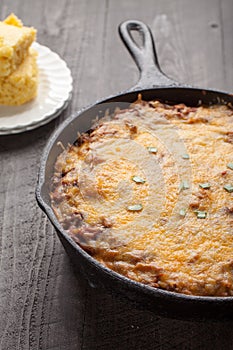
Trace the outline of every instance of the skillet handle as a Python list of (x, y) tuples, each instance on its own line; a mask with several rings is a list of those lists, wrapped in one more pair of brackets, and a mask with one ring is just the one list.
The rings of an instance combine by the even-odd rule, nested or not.
[[(126, 46), (134, 60), (137, 65), (140, 72), (140, 76), (139, 80), (136, 85), (129, 91), (134, 90), (147, 88), (175, 86), (180, 85), (169, 78), (162, 72), (158, 62), (156, 51), (152, 34), (148, 26), (143, 23), (143, 22), (135, 20), (129, 20), (124, 22), (119, 25), (119, 33), (122, 40)], [(140, 35), (143, 43), (141, 47), (138, 45), (132, 36), (131, 31), (137, 31)]]

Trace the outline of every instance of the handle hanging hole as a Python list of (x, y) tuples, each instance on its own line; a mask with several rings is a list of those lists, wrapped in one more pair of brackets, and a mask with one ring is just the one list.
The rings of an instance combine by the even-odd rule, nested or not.
[(133, 41), (138, 48), (141, 49), (144, 47), (145, 43), (145, 39), (142, 33), (136, 29), (132, 29), (130, 32), (130, 35)]

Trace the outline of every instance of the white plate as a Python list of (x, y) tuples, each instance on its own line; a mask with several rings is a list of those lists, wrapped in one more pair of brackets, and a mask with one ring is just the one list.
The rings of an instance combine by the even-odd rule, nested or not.
[(0, 135), (19, 133), (36, 128), (49, 122), (56, 117), (66, 108), (71, 97), (72, 87), (72, 79), (70, 71), (65, 62), (55, 53), (48, 48), (37, 43), (33, 43), (33, 47), (38, 51), (38, 57), (37, 59), (39, 71), (39, 79), (38, 94), (36, 98), (30, 102), (20, 106), (0, 106)]

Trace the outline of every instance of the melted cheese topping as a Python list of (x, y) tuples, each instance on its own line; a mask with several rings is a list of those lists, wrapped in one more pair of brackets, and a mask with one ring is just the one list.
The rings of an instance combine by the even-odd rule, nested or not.
[(71, 146), (58, 157), (56, 164), (51, 195), (52, 205), (59, 220), (75, 241), (104, 265), (134, 280), (156, 287), (187, 294), (200, 295), (217, 295), (222, 296), (233, 295), (233, 191), (233, 171), (231, 167), (233, 160), (233, 110), (225, 106), (218, 106), (191, 108), (182, 104), (174, 106), (166, 105), (156, 101), (147, 102), (138, 101), (128, 109), (116, 112), (114, 117), (102, 119), (89, 135), (83, 135), (75, 145)]

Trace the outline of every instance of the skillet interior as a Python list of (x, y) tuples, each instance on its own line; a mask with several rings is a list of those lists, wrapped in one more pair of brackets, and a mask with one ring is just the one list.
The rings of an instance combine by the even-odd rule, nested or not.
[(166, 88), (159, 88), (142, 90), (125, 93), (101, 101), (66, 120), (54, 134), (51, 138), (46, 148), (42, 159), (37, 191), (37, 199), (39, 204), (48, 216), (55, 227), (60, 239), (72, 261), (76, 269), (82, 272), (88, 280), (91, 286), (97, 288), (104, 287), (113, 292), (129, 299), (133, 301), (136, 305), (167, 317), (194, 320), (233, 320), (233, 297), (207, 297), (191, 296), (155, 289), (130, 280), (104, 267), (90, 256), (77, 245), (73, 241), (65, 232), (57, 220), (51, 208), (49, 195), (51, 179), (53, 173), (55, 160), (62, 149), (56, 143), (60, 141), (66, 147), (68, 143), (73, 143), (77, 137), (77, 132), (81, 133), (90, 129), (94, 118), (98, 115), (100, 117), (104, 115), (106, 109), (115, 109), (116, 105), (125, 108), (126, 104), (131, 103), (137, 99), (138, 93), (141, 93), (144, 100), (149, 100), (158, 99), (163, 102), (176, 103), (184, 103), (190, 106), (195, 106), (201, 102), (206, 105), (220, 103), (233, 103), (233, 96), (223, 92), (190, 88), (174, 87), (168, 87)]

